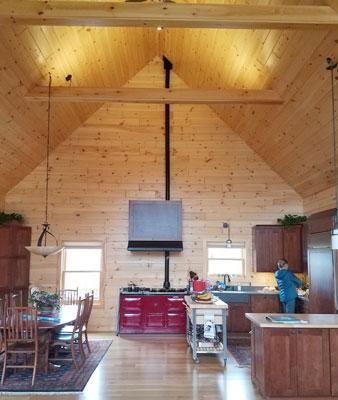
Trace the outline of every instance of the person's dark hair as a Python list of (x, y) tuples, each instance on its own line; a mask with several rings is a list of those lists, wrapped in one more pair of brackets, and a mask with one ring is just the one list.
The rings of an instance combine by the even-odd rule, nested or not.
[(198, 278), (197, 273), (193, 272), (194, 271), (189, 271), (189, 276), (191, 280), (198, 280)]
[(278, 268), (281, 269), (287, 264), (288, 264), (288, 261), (285, 259), (280, 259), (277, 264)]

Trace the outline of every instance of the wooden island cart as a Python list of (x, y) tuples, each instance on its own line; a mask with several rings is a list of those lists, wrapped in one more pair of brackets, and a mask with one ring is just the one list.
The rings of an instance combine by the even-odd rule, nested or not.
[[(221, 354), (225, 365), (227, 358), (227, 337), (226, 320), (228, 304), (219, 299), (213, 303), (204, 304), (193, 301), (190, 296), (185, 296), (185, 301), (187, 309), (187, 341), (193, 352), (194, 363), (199, 364), (198, 354), (215, 353)], [(203, 346), (198, 343), (197, 332), (197, 325), (204, 325), (204, 315), (213, 315), (216, 327), (221, 327), (216, 330), (221, 339), (212, 346)]]

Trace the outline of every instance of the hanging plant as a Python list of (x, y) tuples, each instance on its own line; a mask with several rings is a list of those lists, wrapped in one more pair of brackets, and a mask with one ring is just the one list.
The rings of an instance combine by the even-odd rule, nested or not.
[(286, 228), (290, 227), (291, 225), (298, 224), (302, 223), (307, 221), (308, 218), (305, 216), (301, 216), (288, 214), (286, 215), (285, 215), (283, 219), (277, 219), (277, 222), (280, 223)]
[(3, 212), (0, 212), (0, 225), (11, 222), (12, 221), (18, 221), (16, 222), (22, 223), (23, 221), (23, 216), (20, 214), (15, 213), (7, 214)]

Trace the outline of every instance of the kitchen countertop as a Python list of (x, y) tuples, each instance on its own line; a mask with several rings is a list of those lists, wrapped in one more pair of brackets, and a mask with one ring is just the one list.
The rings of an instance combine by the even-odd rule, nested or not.
[(192, 309), (192, 308), (205, 309), (211, 310), (214, 309), (228, 309), (228, 304), (219, 299), (215, 302), (210, 304), (211, 303), (204, 303), (196, 302), (191, 299), (191, 296), (185, 296), (185, 301), (188, 307)]
[(274, 323), (266, 319), (266, 315), (279, 315), (281, 316), (286, 314), (262, 313), (246, 313), (245, 316), (256, 325), (262, 328), (299, 328), (303, 329), (314, 328), (321, 328), (319, 329), (330, 328), (328, 329), (338, 328), (338, 314), (289, 314), (296, 318), (304, 320), (309, 322), (306, 324), (298, 323), (292, 323), (288, 324), (284, 323)]
[(269, 295), (267, 296), (274, 295), (279, 295), (279, 291), (267, 292), (260, 291), (254, 290), (249, 290), (245, 289), (247, 290), (236, 291), (238, 290), (231, 291), (233, 290), (216, 291), (212, 291), (212, 293), (217, 294), (226, 294), (239, 295), (243, 294), (250, 295)]

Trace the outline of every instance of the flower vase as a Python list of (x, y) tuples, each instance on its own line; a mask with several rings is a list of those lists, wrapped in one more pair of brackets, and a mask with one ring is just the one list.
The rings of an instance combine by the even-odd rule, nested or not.
[(46, 307), (42, 307), (39, 311), (40, 316), (41, 315), (45, 315), (52, 314), (54, 310), (55, 309), (51, 306), (44, 306)]

